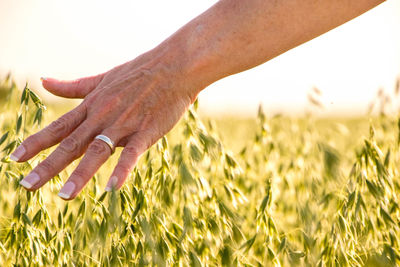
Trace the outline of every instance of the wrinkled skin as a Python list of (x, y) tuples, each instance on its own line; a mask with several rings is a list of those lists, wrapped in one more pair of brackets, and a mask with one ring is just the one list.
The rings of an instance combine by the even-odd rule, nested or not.
[(117, 177), (110, 180), (108, 187), (120, 188), (142, 153), (170, 130), (176, 123), (195, 98), (187, 93), (181, 78), (167, 68), (151, 59), (149, 55), (145, 55), (115, 68), (101, 75), (76, 80), (71, 82), (59, 81), (51, 78), (43, 79), (43, 86), (49, 91), (58, 96), (84, 99), (81, 104), (52, 123), (41, 131), (27, 138), (22, 144), (26, 152), (17, 161), (25, 161), (31, 158), (44, 149), (60, 143), (56, 150), (35, 168), (31, 173), (37, 173), (41, 180), (34, 179), (29, 183), (33, 186), (27, 190), (35, 190), (39, 188), (69, 165), (74, 160), (85, 154), (78, 166), (71, 175), (68, 181), (74, 184), (73, 193), (68, 196), (62, 195), (67, 199), (73, 199), (81, 190), (98, 169), (111, 156), (111, 150), (105, 142), (93, 138), (100, 133), (109, 137), (118, 146), (124, 147), (118, 163), (111, 177)]

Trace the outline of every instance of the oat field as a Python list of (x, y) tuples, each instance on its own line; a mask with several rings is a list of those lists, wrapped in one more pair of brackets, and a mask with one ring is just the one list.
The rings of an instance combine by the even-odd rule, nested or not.
[(223, 118), (211, 119), (196, 115), (196, 103), (173, 130), (145, 153), (121, 190), (105, 193), (104, 186), (118, 158), (119, 149), (93, 178), (74, 201), (65, 202), (56, 195), (76, 162), (35, 193), (25, 191), (19, 184), (20, 180), (53, 149), (45, 150), (27, 163), (19, 164), (10, 161), (9, 156), (17, 144), (49, 123), (64, 112), (54, 105), (45, 106), (42, 101), (29, 87), (17, 88), (10, 78), (0, 80), (0, 266), (397, 266), (400, 262), (399, 230), (400, 214), (399, 199), (400, 187), (400, 120), (394, 116), (384, 116), (338, 119), (319, 119), (310, 115), (302, 118), (266, 115), (260, 107), (258, 115), (248, 119)]

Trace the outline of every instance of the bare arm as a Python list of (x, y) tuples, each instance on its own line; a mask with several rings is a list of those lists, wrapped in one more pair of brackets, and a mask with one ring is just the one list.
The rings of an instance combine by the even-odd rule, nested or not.
[(379, 4), (383, 0), (337, 0), (333, 1), (303, 0), (249, 0), (245, 1), (239, 0), (221, 0), (208, 10), (190, 22), (160, 45), (177, 50), (179, 55), (184, 55), (184, 71), (188, 73), (192, 80), (199, 78), (199, 88), (206, 87), (211, 83), (227, 76), (249, 69), (265, 62), (346, 22), (358, 16)]
[(74, 160), (85, 154), (80, 163), (61, 190), (59, 196), (65, 199), (74, 199), (112, 152), (106, 142), (94, 138), (100, 134), (107, 136), (118, 146), (124, 147), (118, 163), (111, 176), (106, 190), (121, 187), (141, 154), (172, 128), (197, 96), (199, 92), (212, 83), (227, 76), (252, 68), (361, 14), (382, 2), (377, 0), (221, 0), (208, 10), (190, 22), (157, 47), (133, 60), (102, 74), (73, 81), (60, 81), (49, 78), (43, 80), (43, 86), (51, 92), (59, 96), (84, 99), (80, 105), (37, 133), (29, 137), (16, 149), (11, 158), (20, 162), (28, 160), (44, 149), (59, 144), (58, 148), (27, 175), (20, 183), (28, 190), (36, 190), (60, 172)]

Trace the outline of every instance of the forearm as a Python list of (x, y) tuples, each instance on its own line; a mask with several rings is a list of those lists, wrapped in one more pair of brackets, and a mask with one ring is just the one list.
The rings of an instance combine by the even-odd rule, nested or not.
[(372, 8), (382, 2), (382, 0), (291, 0), (221, 0), (205, 12), (184, 26), (154, 50), (164, 50), (170, 59), (177, 63), (181, 72), (190, 79), (193, 90), (197, 93), (210, 84), (226, 76), (243, 71), (263, 63), (352, 19)]

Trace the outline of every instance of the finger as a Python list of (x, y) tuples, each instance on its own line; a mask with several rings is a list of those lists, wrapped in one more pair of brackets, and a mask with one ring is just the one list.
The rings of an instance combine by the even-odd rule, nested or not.
[[(76, 197), (81, 191), (87, 183), (94, 175), (101, 166), (110, 156), (112, 152), (110, 147), (103, 141), (98, 139), (94, 139), (89, 146), (83, 158), (80, 162), (78, 166), (73, 172), (63, 187), (60, 191), (58, 195), (62, 198), (66, 200), (70, 200)], [(110, 134), (105, 131), (103, 134), (107, 136), (112, 140), (117, 140), (117, 138)]]
[(139, 133), (135, 133), (131, 138), (123, 150), (121, 154), (118, 162), (106, 186), (105, 191), (118, 190), (122, 186), (132, 170), (136, 164), (140, 156), (147, 148), (142, 137)]
[(13, 161), (23, 162), (28, 160), (34, 156), (41, 151), (50, 147), (57, 144), (71, 133), (86, 117), (86, 108), (84, 104), (82, 104), (77, 107), (69, 112), (65, 114), (58, 119), (54, 121), (44, 129), (35, 134), (30, 136), (14, 151), (10, 157)]
[(68, 98), (83, 98), (93, 90), (97, 87), (97, 86), (102, 80), (105, 74), (105, 73), (94, 76), (86, 77), (71, 81), (61, 81), (56, 79), (50, 78), (41, 78), (43, 87), (50, 92), (55, 95)]
[(83, 154), (91, 140), (93, 139), (95, 130), (89, 123), (82, 123), (77, 129), (61, 142), (54, 152), (50, 154), (47, 158), (35, 167), (20, 183), (23, 186), (30, 191), (36, 190), (42, 186), (64, 169), (74, 160), (78, 158)]

